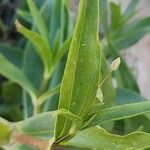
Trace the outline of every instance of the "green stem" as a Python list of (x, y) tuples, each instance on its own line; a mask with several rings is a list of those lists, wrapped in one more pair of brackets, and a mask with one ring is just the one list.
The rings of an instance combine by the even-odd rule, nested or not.
[(49, 79), (47, 78), (43, 78), (43, 80), (41, 84), (39, 95), (41, 95), (45, 90), (47, 86), (48, 82)]
[(33, 116), (38, 114), (40, 110), (40, 105), (38, 104), (37, 97), (33, 95), (32, 94), (31, 98), (34, 110), (33, 111)]
[(53, 96), (58, 93), (59, 93), (60, 89), (60, 85), (59, 85), (55, 87), (54, 88), (49, 90), (40, 96), (38, 99), (39, 104), (41, 105), (49, 98)]

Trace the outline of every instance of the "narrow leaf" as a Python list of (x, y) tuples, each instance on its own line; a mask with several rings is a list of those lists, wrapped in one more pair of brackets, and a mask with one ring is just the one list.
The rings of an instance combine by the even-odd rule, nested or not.
[(143, 97), (139, 94), (133, 91), (127, 89), (117, 88), (116, 91), (117, 94), (116, 99), (116, 104), (119, 105), (133, 103), (141, 102), (146, 100), (147, 99)]
[(29, 30), (21, 25), (18, 21), (16, 21), (16, 25), (18, 32), (19, 32), (25, 36), (33, 45), (35, 48), (35, 50), (43, 62), (44, 65), (46, 70), (46, 73), (49, 74), (51, 67), (52, 61), (52, 57), (50, 48), (48, 44), (41, 36), (34, 32)]
[(112, 30), (114, 30), (118, 28), (120, 24), (121, 14), (121, 6), (112, 2), (110, 2), (111, 12), (111, 24)]
[(139, 0), (131, 0), (130, 4), (129, 5), (124, 13), (122, 18), (122, 22), (126, 22), (127, 21), (134, 15), (135, 15), (136, 11), (137, 3), (138, 5)]
[(150, 102), (142, 102), (138, 103), (132, 104), (121, 105), (100, 110), (88, 126), (92, 126), (105, 123), (110, 121), (114, 121), (123, 119), (133, 117), (144, 114), (150, 112)]
[(35, 22), (35, 26), (36, 24), (38, 31), (39, 29), (40, 34), (42, 35), (46, 42), (48, 38), (48, 32), (44, 21), (41, 15), (39, 10), (37, 8), (34, 2), (34, 0), (27, 0), (28, 5), (32, 16)]
[[(143, 36), (150, 32), (150, 25), (149, 27), (150, 21), (150, 17), (146, 17), (146, 18), (139, 19), (129, 23), (121, 28), (121, 29), (117, 31), (112, 34), (112, 38), (114, 42), (119, 49), (126, 48), (127, 48), (133, 45), (139, 41)], [(119, 36), (118, 38), (118, 34), (119, 32)]]
[(1, 54), (0, 55), (0, 74), (1, 74), (10, 80), (11, 80), (16, 83), (18, 84), (27, 91), (28, 91), (29, 94), (33, 96), (34, 95), (35, 97), (36, 91), (33, 87), (29, 80), (27, 78), (23, 73), (23, 72), (16, 67), (11, 63)]

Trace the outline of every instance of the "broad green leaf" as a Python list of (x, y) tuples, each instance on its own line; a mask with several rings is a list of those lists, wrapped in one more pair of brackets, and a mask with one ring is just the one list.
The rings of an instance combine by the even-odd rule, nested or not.
[(116, 91), (117, 95), (116, 100), (116, 104), (119, 105), (131, 103), (133, 103), (145, 101), (145, 100), (146, 99), (137, 93), (133, 91), (126, 89), (117, 88)]
[(16, 67), (11, 63), (1, 54), (0, 55), (0, 74), (1, 74), (10, 80), (18, 84), (23, 88), (29, 93), (30, 93), (31, 96), (35, 96), (36, 94), (36, 90), (35, 90), (30, 82), (20, 69), (19, 69)]
[(12, 127), (10, 126), (9, 122), (8, 122), (5, 120), (1, 118), (0, 119), (0, 145), (7, 144), (5, 143), (9, 142), (11, 135), (12, 131)]
[(34, 0), (27, 0), (28, 6), (30, 10), (32, 16), (34, 20), (38, 30), (39, 30), (40, 33), (43, 37), (46, 42), (48, 42), (48, 32), (44, 21), (40, 13), (35, 4)]
[(112, 121), (120, 120), (122, 119), (134, 117), (140, 115), (145, 114), (149, 112), (150, 112), (150, 102), (141, 102), (139, 103), (129, 104), (116, 106), (100, 110), (97, 114), (96, 113), (94, 118), (88, 126), (92, 126), (96, 125), (101, 124)]
[(142, 132), (135, 132), (124, 136), (114, 135), (116, 134), (111, 134), (105, 131), (105, 130), (98, 126), (95, 127), (89, 128), (88, 128), (80, 132), (76, 135), (71, 140), (66, 143), (65, 144), (65, 145), (72, 146), (79, 148), (86, 148), (90, 150), (99, 150), (103, 149), (108, 150), (117, 150), (134, 149), (140, 149), (149, 148), (150, 146), (149, 139), (150, 141), (150, 134), (149, 134)]
[(87, 148), (80, 148), (72, 146), (67, 146), (55, 144), (51, 147), (55, 150), (91, 150)]
[(9, 61), (15, 65), (20, 68), (22, 67), (23, 57), (23, 50), (17, 48), (13, 48), (7, 45), (0, 43), (0, 53), (2, 53)]
[(21, 133), (29, 135), (31, 135), (39, 137), (46, 139), (51, 139), (49, 138), (53, 137), (54, 133), (54, 124), (55, 118), (54, 116), (55, 112), (44, 112), (46, 113), (42, 113), (36, 116), (32, 117), (20, 122), (16, 123), (16, 127), (18, 132)]
[[(59, 105), (59, 109), (65, 109), (78, 116), (82, 118), (85, 118), (87, 114), (89, 109), (95, 102), (96, 94), (98, 86), (100, 74), (100, 51), (101, 53), (98, 37), (98, 27), (99, 9), (98, 0), (92, 1), (94, 0), (81, 0), (80, 3), (79, 13), (74, 33), (69, 52), (66, 66), (63, 78), (61, 85)], [(69, 131), (71, 126), (71, 122), (65, 118), (58, 115), (57, 118), (55, 132), (55, 138), (58, 139), (62, 137), (67, 135)]]
[(52, 61), (52, 57), (51, 50), (48, 43), (39, 35), (35, 32), (31, 31), (24, 27), (17, 21), (16, 24), (18, 32), (19, 32), (25, 36), (33, 45), (35, 48), (35, 50), (43, 62), (44, 66), (45, 66), (46, 74), (47, 75), (43, 74), (48, 78), (49, 77), (51, 69)]

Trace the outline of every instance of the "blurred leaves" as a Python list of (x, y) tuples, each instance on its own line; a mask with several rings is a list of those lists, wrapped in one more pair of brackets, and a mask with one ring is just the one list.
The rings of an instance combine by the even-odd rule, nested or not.
[(8, 122), (5, 120), (1, 118), (0, 119), (0, 130), (1, 128), (0, 135), (0, 147), (3, 143), (4, 144), (6, 143), (9, 142), (12, 130), (12, 129)]
[(11, 63), (1, 54), (0, 55), (0, 74), (1, 74), (6, 77), (10, 80), (14, 82), (19, 84), (21, 86), (33, 96), (37, 95), (36, 94), (36, 90), (33, 87), (29, 80), (26, 77), (21, 70), (16, 67)]

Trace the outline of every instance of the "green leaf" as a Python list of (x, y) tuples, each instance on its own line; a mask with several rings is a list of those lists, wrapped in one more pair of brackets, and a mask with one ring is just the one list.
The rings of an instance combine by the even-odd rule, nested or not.
[(16, 23), (17, 29), (17, 31), (24, 35), (25, 37), (29, 39), (29, 40), (33, 45), (35, 48), (35, 50), (43, 62), (43, 63), (45, 67), (46, 72), (45, 74), (47, 75), (44, 75), (48, 78), (50, 74), (52, 62), (52, 56), (50, 48), (48, 43), (39, 35), (35, 32), (31, 31), (24, 27), (17, 21)]
[(73, 131), (74, 133), (74, 130), (80, 130), (82, 126), (83, 122), (81, 118), (73, 114), (67, 110), (63, 109), (58, 110), (56, 111), (56, 115), (62, 116), (67, 119), (71, 121), (72, 122), (74, 126), (73, 127), (72, 125), (73, 129), (71, 127), (70, 132), (71, 132), (70, 135)]
[(142, 132), (136, 132), (129, 134), (125, 136), (121, 136), (113, 134), (110, 134), (100, 127), (98, 126), (90, 128), (89, 128), (82, 131), (78, 133), (78, 134), (65, 144), (65, 145), (69, 146), (73, 146), (79, 148), (86, 148), (92, 150), (98, 150), (102, 149), (109, 150), (117, 150), (134, 149), (140, 149), (149, 148), (150, 146), (149, 139), (150, 141), (150, 134), (149, 134)]
[(121, 6), (116, 4), (112, 2), (110, 2), (111, 12), (111, 24), (112, 30), (114, 30), (118, 28), (120, 24), (121, 12)]
[(53, 64), (55, 64), (56, 65), (61, 59), (64, 55), (69, 49), (71, 40), (71, 38), (68, 38), (63, 44), (61, 48), (59, 48), (59, 51), (58, 49), (54, 57)]
[[(98, 27), (99, 9), (98, 0), (93, 1), (93, 0), (84, 0), (80, 2), (80, 6), (79, 13), (74, 33), (69, 52), (66, 66), (63, 78), (61, 85), (59, 105), (59, 109), (63, 108), (80, 117), (85, 118), (87, 114), (89, 109), (95, 102), (96, 94), (98, 86), (100, 74), (100, 51), (101, 53), (98, 37)], [(58, 115), (56, 123), (55, 134), (55, 138), (58, 139), (62, 137), (67, 135), (70, 129), (71, 125), (70, 121), (63, 117)]]
[(146, 100), (146, 99), (137, 93), (133, 91), (126, 89), (117, 88), (116, 91), (117, 89), (116, 93), (117, 91), (116, 104), (119, 105), (133, 103), (141, 102)]
[(11, 63), (1, 54), (0, 55), (0, 74), (1, 74), (10, 80), (18, 84), (23, 88), (29, 93), (30, 93), (31, 96), (35, 96), (36, 95), (36, 91), (33, 87), (29, 80), (27, 78), (23, 73), (23, 72), (16, 67)]
[(108, 13), (108, 8), (107, 10), (108, 6), (108, 2), (105, 0), (100, 0), (100, 19), (101, 19), (105, 34), (108, 36), (109, 32), (108, 34), (109, 29), (108, 24), (108, 17), (107, 19)]
[(136, 14), (136, 8), (139, 1), (140, 0), (131, 0), (130, 4), (129, 5), (123, 15), (121, 19), (122, 19), (122, 22), (126, 22), (127, 21), (133, 16)]
[(125, 133), (130, 133), (136, 130), (145, 132), (150, 133), (150, 119), (147, 118), (149, 117), (146, 117), (147, 114), (143, 115), (141, 115), (136, 117), (130, 118), (124, 120), (124, 125)]
[(20, 68), (22, 67), (23, 55), (23, 50), (17, 48), (13, 48), (9, 46), (2, 43), (0, 43), (0, 53), (2, 53), (9, 61), (15, 65)]
[(96, 114), (94, 118), (88, 126), (92, 126), (102, 124), (107, 122), (119, 120), (127, 118), (135, 117), (136, 116), (150, 112), (150, 102), (141, 102), (139, 103), (129, 104), (116, 106), (108, 108), (101, 110)]
[[(62, 16), (63, 12), (63, 9), (64, 5), (63, 7), (64, 0), (54, 0), (52, 9), (52, 13), (50, 25), (50, 36), (51, 44), (54, 48), (54, 44), (53, 40), (55, 39), (58, 32), (59, 29), (60, 31), (60, 28), (62, 29), (61, 32), (60, 33), (64, 31), (62, 31), (63, 29), (61, 27), (62, 25), (61, 23), (64, 18), (64, 16)], [(62, 39), (62, 34), (60, 34), (60, 39)]]
[(54, 126), (55, 118), (54, 116), (55, 112), (44, 112), (46, 113), (42, 113), (38, 115), (27, 119), (23, 121), (17, 123), (16, 126), (17, 129), (19, 133), (27, 134), (30, 135), (48, 139), (51, 139), (49, 138), (53, 137), (54, 131)]
[[(43, 79), (43, 74), (44, 70), (42, 62), (40, 58), (36, 52), (34, 47), (33, 46), (29, 41), (26, 46), (24, 59), (23, 66), (23, 70), (25, 74), (26, 74), (30, 81), (32, 81), (33, 85), (38, 89), (40, 89), (41, 83)], [(49, 28), (49, 23), (50, 19), (49, 19), (51, 16), (51, 0), (46, 0), (41, 9), (40, 11), (39, 9), (40, 15), (41, 13), (43, 20), (44, 18), (44, 22), (46, 22), (47, 28), (48, 30)], [(37, 28), (35, 24), (33, 27), (32, 27), (35, 32), (36, 27)], [(28, 101), (27, 99), (26, 97), (26, 101)], [(25, 95), (27, 98), (26, 94)]]
[(11, 105), (11, 104), (14, 105), (20, 103), (21, 96), (21, 92), (22, 92), (20, 87), (16, 84), (12, 82), (8, 81), (7, 81), (3, 83), (1, 89), (1, 95), (3, 99), (6, 104)]
[[(40, 58), (36, 52), (34, 47), (33, 46), (29, 41), (26, 46), (24, 59), (23, 66), (23, 70), (26, 75), (32, 83), (36, 88), (36, 89), (40, 90), (41, 88), (41, 83), (43, 82), (43, 78), (44, 68), (42, 62)], [(50, 18), (52, 13), (50, 8), (54, 6), (51, 3), (54, 1), (48, 0), (46, 1), (41, 1), (44, 2), (44, 3), (39, 11), (43, 18), (47, 28), (48, 30), (50, 25), (49, 26)], [(23, 95), (23, 101), (24, 113), (25, 118), (26, 118), (32, 115), (32, 109), (31, 100), (30, 98), (24, 90)], [(37, 29), (36, 25), (35, 25), (32, 27), (34, 31)], [(49, 29), (48, 32), (49, 34)]]
[(32, 23), (33, 19), (29, 12), (25, 11), (20, 9), (20, 10), (17, 11), (18, 16), (22, 19), (28, 23)]
[(12, 127), (10, 126), (9, 122), (8, 122), (5, 120), (1, 118), (0, 119), (0, 145), (2, 145), (8, 143), (10, 139), (12, 131)]
[[(150, 21), (150, 17), (146, 17), (148, 18), (144, 18), (137, 20), (134, 21), (129, 23), (116, 32), (114, 33), (112, 33), (112, 37), (110, 37), (114, 40), (113, 41), (118, 48), (120, 49), (124, 48), (128, 48), (138, 42), (142, 37), (150, 32), (150, 25), (149, 27)], [(118, 34), (119, 32), (119, 36), (118, 38)]]
[(35, 24), (37, 27), (37, 28), (42, 36), (46, 42), (48, 42), (47, 38), (48, 40), (48, 32), (44, 21), (40, 13), (35, 4), (33, 0), (27, 0), (28, 6), (30, 10), (32, 16), (35, 22)]
[(22, 120), (23, 116), (22, 117), (22, 112), (19, 105), (13, 105), (15, 104), (11, 105), (3, 104), (4, 105), (0, 105), (0, 116), (3, 116), (8, 118), (9, 120), (14, 121)]

